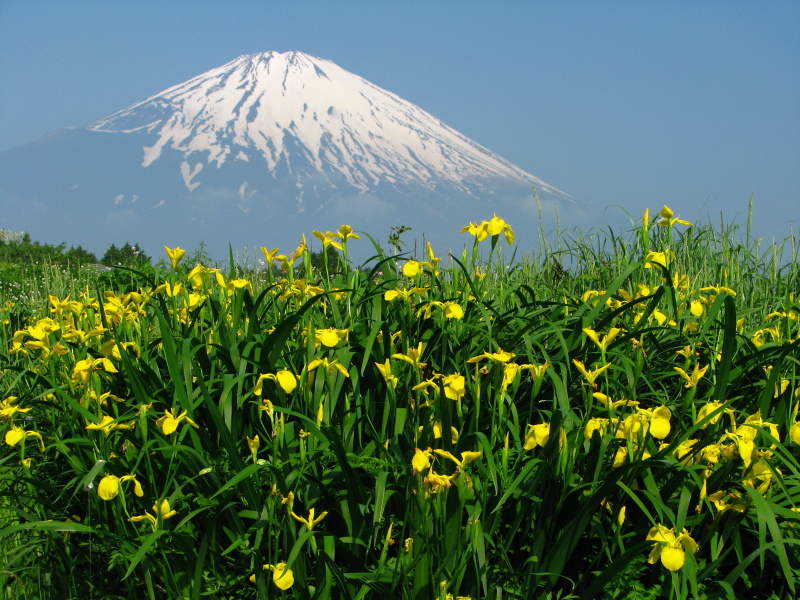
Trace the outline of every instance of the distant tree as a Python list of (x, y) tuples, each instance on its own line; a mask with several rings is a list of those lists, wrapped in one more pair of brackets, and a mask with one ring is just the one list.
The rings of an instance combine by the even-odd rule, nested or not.
[(118, 249), (114, 243), (109, 247), (101, 260), (101, 264), (108, 266), (124, 266), (135, 267), (144, 263), (149, 264), (151, 260), (141, 249), (138, 244), (131, 245), (127, 241), (124, 246)]
[(343, 273), (346, 271), (344, 262), (340, 254), (332, 245), (328, 245), (326, 249), (311, 253), (310, 261), (312, 268), (322, 273), (325, 273), (325, 254), (327, 254), (328, 268), (329, 274)]
[(121, 260), (120, 251), (113, 242), (106, 251), (100, 262), (104, 265), (108, 266), (112, 266), (121, 265)]
[(77, 266), (96, 261), (95, 255), (85, 250), (81, 246), (66, 248), (66, 244), (62, 243), (55, 246), (32, 241), (29, 233), (19, 234), (0, 236), (0, 262), (17, 265), (30, 264), (57, 264), (65, 266)]
[(95, 254), (83, 249), (81, 245), (76, 246), (78, 247), (72, 247), (64, 253), (64, 257), (71, 265), (80, 265), (84, 264), (97, 263), (97, 259)]

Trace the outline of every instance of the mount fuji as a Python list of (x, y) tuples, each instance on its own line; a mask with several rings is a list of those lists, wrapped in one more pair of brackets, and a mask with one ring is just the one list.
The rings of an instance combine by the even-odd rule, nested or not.
[(403, 224), (433, 241), (458, 247), (465, 242), (454, 234), (467, 222), (489, 219), (494, 211), (518, 228), (536, 219), (535, 188), (545, 202), (566, 208), (577, 204), (565, 194), (460, 134), (420, 108), (326, 60), (296, 52), (248, 54), (81, 128), (57, 130), (31, 144), (0, 153), (0, 208), (7, 228), (29, 231), (36, 240), (79, 244), (101, 253), (111, 243), (138, 242), (152, 255), (163, 245), (193, 248), (203, 239), (212, 255), (222, 255), (228, 247), (295, 247), (302, 233), (335, 229), (344, 222), (381, 239), (393, 225)]

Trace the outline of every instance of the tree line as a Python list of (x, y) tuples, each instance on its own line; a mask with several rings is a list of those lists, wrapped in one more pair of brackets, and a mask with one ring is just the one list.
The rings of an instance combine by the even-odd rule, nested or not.
[(65, 243), (55, 245), (33, 241), (28, 233), (18, 233), (0, 229), (0, 265), (20, 265), (49, 263), (75, 267), (88, 264), (101, 264), (107, 266), (134, 266), (142, 264), (150, 264), (151, 260), (138, 244), (131, 244), (126, 242), (121, 248), (112, 243), (99, 261), (95, 254), (85, 249), (80, 245), (67, 247)]

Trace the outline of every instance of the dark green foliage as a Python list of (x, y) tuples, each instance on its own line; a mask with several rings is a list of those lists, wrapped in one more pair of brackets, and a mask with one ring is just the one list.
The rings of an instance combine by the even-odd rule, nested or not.
[(33, 242), (29, 234), (25, 233), (20, 239), (6, 239), (0, 238), (0, 264), (11, 265), (56, 264), (75, 267), (97, 262), (96, 256), (80, 246), (67, 248), (65, 243), (55, 245)]
[(394, 226), (390, 228), (391, 232), (388, 238), (388, 243), (395, 248), (396, 253), (402, 252), (402, 246), (406, 244), (401, 239), (402, 234), (408, 231), (412, 231), (412, 228), (404, 225)]
[(327, 254), (327, 265), (328, 271), (331, 275), (346, 272), (345, 265), (340, 253), (330, 244), (324, 251), (322, 250), (316, 252), (312, 252), (311, 257), (311, 261), (312, 269), (317, 270), (323, 274), (326, 268), (325, 263)]
[(109, 266), (122, 266), (135, 267), (140, 266), (144, 263), (148, 264), (152, 261), (143, 251), (138, 243), (132, 246), (127, 241), (124, 246), (118, 248), (113, 244), (109, 247), (100, 262), (104, 265)]
[(199, 243), (197, 248), (192, 252), (187, 254), (182, 262), (189, 269), (198, 264), (202, 264), (208, 267), (220, 267), (210, 256), (207, 251), (207, 245), (202, 239)]
[[(630, 237), (581, 237), (509, 265), (493, 238), (487, 263), (476, 250), (410, 276), (397, 267), (406, 257), (378, 255), (360, 271), (340, 262), (338, 251), (306, 253), (273, 280), (262, 269), (230, 266), (227, 273), (187, 276), (204, 251), (188, 256), (177, 269), (157, 267), (69, 270), (28, 269), (13, 290), (0, 286), (0, 382), (4, 387), (0, 442), (0, 600), (7, 598), (361, 598), (654, 599), (797, 598), (800, 538), (800, 445), (794, 435), (800, 389), (798, 243), (791, 239), (792, 262), (783, 267), (753, 246), (742, 252), (707, 227), (674, 230), (647, 219)], [(656, 526), (694, 539), (677, 573), (650, 554), (658, 543), (648, 536)], [(118, 498), (101, 498), (99, 481), (133, 475), (144, 488), (139, 498), (130, 480), (121, 482)], [(286, 593), (278, 590), (266, 565), (289, 564), (296, 583)], [(159, 522), (137, 521), (164, 499), (176, 513)], [(719, 419), (699, 415), (718, 402)], [(692, 386), (682, 374), (703, 367)], [(585, 371), (609, 367), (591, 380)]]

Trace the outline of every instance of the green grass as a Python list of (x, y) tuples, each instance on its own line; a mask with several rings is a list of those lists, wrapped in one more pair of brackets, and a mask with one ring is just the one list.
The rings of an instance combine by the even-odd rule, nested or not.
[[(800, 571), (800, 474), (797, 414), (800, 391), (800, 271), (796, 238), (766, 247), (732, 225), (657, 226), (654, 218), (619, 237), (609, 230), (565, 232), (552, 242), (542, 235), (537, 252), (508, 262), (503, 234), (491, 235), (456, 257), (417, 256), (423, 267), (409, 278), (401, 269), (409, 257), (385, 255), (379, 244), (367, 266), (327, 276), (301, 251), (282, 276), (233, 262), (223, 274), (195, 269), (193, 263), (141, 273), (59, 269), (3, 270), (0, 296), (0, 376), (5, 400), (0, 478), (0, 598), (447, 598), (755, 598), (796, 596)], [(676, 572), (646, 561), (656, 545), (665, 559), (686, 561)], [(140, 498), (130, 478), (106, 501), (97, 492), (132, 474), (143, 489)], [(273, 580), (272, 564), (290, 568), (295, 584)], [(345, 260), (352, 244), (371, 244), (339, 232)], [(692, 387), (676, 370), (705, 369)], [(590, 370), (610, 364), (591, 384), (575, 362)], [(585, 329), (613, 337), (607, 345), (595, 343)], [(663, 547), (647, 535), (664, 526)], [(165, 499), (175, 514), (164, 518), (157, 509)]]

